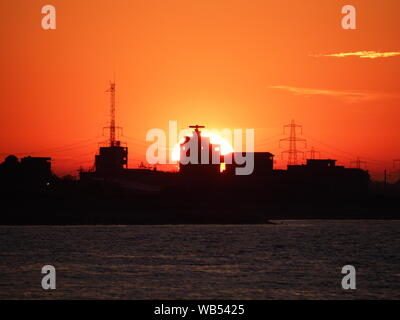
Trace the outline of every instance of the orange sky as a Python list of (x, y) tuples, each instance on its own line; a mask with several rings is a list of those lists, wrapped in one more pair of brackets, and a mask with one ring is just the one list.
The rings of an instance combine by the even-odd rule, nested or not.
[[(322, 55), (364, 51), (399, 52), (400, 4), (398, 0), (302, 1), (234, 0), (116, 0), (112, 1), (96, 0), (2, 0), (0, 4), (1, 78), (0, 157), (13, 153), (17, 155), (52, 156), (56, 173), (74, 173), (80, 165), (88, 167), (93, 161), (98, 142), (103, 140), (102, 129), (107, 123), (109, 97), (105, 91), (115, 71), (118, 101), (117, 121), (124, 129), (124, 141), (128, 142), (130, 167), (145, 159), (146, 133), (150, 128), (167, 128), (168, 120), (177, 120), (180, 128), (197, 123), (213, 128), (256, 128), (256, 151), (270, 151), (278, 156), (278, 167), (282, 166), (278, 144), (283, 125), (289, 123), (292, 118), (304, 126), (304, 135), (310, 145), (321, 151), (323, 157), (332, 157), (347, 165), (358, 156), (367, 161), (368, 168), (379, 178), (385, 167), (392, 170), (392, 160), (400, 157), (399, 123), (400, 83), (400, 56), (371, 59), (356, 56), (326, 57)], [(41, 7), (48, 3), (57, 8), (57, 30), (45, 31), (41, 28)], [(348, 3), (357, 8), (357, 30), (342, 30), (341, 25), (341, 7)]]

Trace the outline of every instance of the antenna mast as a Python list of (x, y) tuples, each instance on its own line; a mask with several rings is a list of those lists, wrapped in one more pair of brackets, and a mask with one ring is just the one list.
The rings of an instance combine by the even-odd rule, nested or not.
[(110, 94), (110, 125), (109, 129), (110, 133), (109, 142), (111, 147), (114, 147), (116, 144), (116, 135), (115, 116), (115, 82), (110, 82), (110, 88), (106, 91), (111, 93)]

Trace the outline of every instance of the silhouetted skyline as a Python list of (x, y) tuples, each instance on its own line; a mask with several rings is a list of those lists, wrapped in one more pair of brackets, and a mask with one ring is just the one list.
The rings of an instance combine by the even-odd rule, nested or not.
[[(353, 5), (358, 9), (357, 30), (343, 30), (340, 26), (342, 1), (333, 0), (321, 7), (316, 0), (291, 2), (289, 6), (275, 1), (198, 1), (191, 3), (182, 0), (142, 2), (123, 0), (111, 2), (98, 0), (94, 8), (91, 2), (56, 1), (55, 5), (60, 16), (56, 30), (41, 29), (41, 2), (27, 0), (16, 7), (14, 1), (4, 0), (0, 4), (4, 16), (0, 23), (3, 30), (2, 71), (1, 89), (2, 113), (0, 120), (0, 153), (2, 159), (9, 154), (53, 157), (53, 169), (60, 174), (76, 174), (76, 168), (92, 166), (92, 156), (103, 138), (101, 128), (108, 125), (108, 95), (104, 91), (114, 74), (119, 87), (117, 97), (117, 121), (124, 129), (124, 136), (130, 147), (129, 163), (134, 166), (145, 160), (146, 144), (144, 140), (147, 130), (154, 128), (166, 129), (170, 120), (176, 120), (184, 128), (195, 120), (210, 128), (255, 128), (256, 151), (279, 152), (277, 144), (283, 125), (292, 119), (303, 125), (305, 138), (325, 157), (333, 158), (347, 166), (358, 157), (368, 162), (368, 168), (375, 178), (383, 179), (383, 170), (392, 168), (392, 160), (399, 158), (400, 142), (398, 138), (399, 98), (400, 89), (397, 74), (400, 69), (400, 56), (382, 54), (398, 51), (398, 39), (400, 3), (396, 0), (378, 1), (354, 0)], [(277, 157), (277, 166), (281, 166), (281, 160)]]

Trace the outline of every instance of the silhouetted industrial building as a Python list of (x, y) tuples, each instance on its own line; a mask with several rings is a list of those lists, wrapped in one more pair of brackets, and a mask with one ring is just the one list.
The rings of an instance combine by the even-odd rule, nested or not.
[(10, 155), (0, 165), (0, 174), (1, 182), (9, 186), (14, 186), (19, 188), (26, 187), (48, 187), (52, 181), (53, 177), (51, 169), (51, 158), (47, 157), (33, 157), (29, 156), (23, 158), (19, 161), (17, 157)]
[(217, 144), (212, 144), (209, 137), (202, 136), (199, 128), (205, 128), (202, 126), (195, 125), (197, 126), (189, 126), (195, 129), (192, 137), (186, 136), (184, 142), (180, 144), (180, 152), (179, 171), (181, 175), (185, 176), (198, 177), (202, 178), (210, 176), (216, 176), (220, 174), (221, 162), (221, 146)]
[(287, 172), (288, 182), (293, 185), (302, 186), (303, 190), (306, 189), (313, 191), (324, 193), (331, 192), (362, 192), (367, 191), (370, 177), (367, 171), (360, 169), (350, 168), (346, 168), (343, 166), (336, 166), (336, 160), (328, 159), (308, 159), (305, 165), (289, 165)]
[(105, 147), (100, 147), (99, 154), (95, 156), (95, 166), (96, 172), (102, 175), (106, 176), (121, 172), (128, 167), (127, 166), (128, 148), (120, 145), (120, 141), (115, 141), (115, 144)]
[[(273, 169), (274, 155), (268, 152), (255, 152), (251, 153), (252, 158), (253, 156), (254, 166), (252, 176), (264, 176), (273, 174)], [(246, 152), (238, 153), (240, 152), (235, 152), (231, 154), (224, 157), (225, 164), (226, 168), (225, 173), (229, 175), (235, 175), (236, 168), (242, 168), (249, 164), (244, 163), (244, 158), (249, 156), (251, 154)], [(231, 159), (228, 160), (229, 156)]]
[(31, 175), (37, 177), (49, 177), (52, 175), (51, 170), (51, 158), (49, 157), (33, 157), (29, 156), (21, 159), (21, 167), (22, 171), (24, 174)]

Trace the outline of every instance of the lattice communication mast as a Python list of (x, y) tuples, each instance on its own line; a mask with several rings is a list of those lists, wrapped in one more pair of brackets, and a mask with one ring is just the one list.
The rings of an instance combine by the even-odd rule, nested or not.
[(109, 88), (106, 92), (110, 93), (110, 126), (105, 128), (110, 130), (109, 131), (109, 146), (112, 147), (121, 145), (117, 138), (117, 131), (122, 129), (121, 127), (117, 127), (116, 124), (116, 113), (115, 108), (116, 110), (115, 95), (116, 87), (115, 82), (111, 82)]
[(118, 136), (119, 130), (122, 130), (122, 128), (116, 126), (116, 120), (115, 111), (116, 107), (115, 98), (115, 82), (111, 82), (109, 89), (105, 91), (110, 93), (110, 119), (109, 126), (104, 128), (109, 130), (109, 141), (107, 141), (107, 146), (100, 147), (98, 156), (96, 154), (95, 163), (96, 173), (97, 173), (103, 176), (111, 176), (114, 174), (122, 172), (122, 170), (127, 168), (128, 164), (128, 147), (122, 146)]

